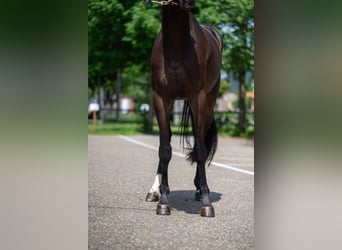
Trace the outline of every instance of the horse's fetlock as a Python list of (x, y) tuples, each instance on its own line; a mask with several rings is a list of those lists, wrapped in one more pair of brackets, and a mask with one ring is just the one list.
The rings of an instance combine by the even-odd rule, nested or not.
[(160, 193), (163, 194), (169, 194), (170, 192), (170, 190), (168, 186), (166, 185), (161, 185), (160, 188)]
[(210, 191), (209, 190), (208, 186), (204, 186), (200, 187), (200, 190), (203, 195), (209, 194)]

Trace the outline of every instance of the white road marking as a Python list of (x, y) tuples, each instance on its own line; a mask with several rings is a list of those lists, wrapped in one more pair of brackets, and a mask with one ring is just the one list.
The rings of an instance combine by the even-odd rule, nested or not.
[[(254, 172), (238, 168), (224, 164), (212, 161), (211, 164), (211, 165), (227, 169), (243, 173), (254, 176)], [(120, 135), (119, 134), (119, 138), (127, 141), (144, 147), (147, 148), (158, 151), (159, 149), (160, 148), (144, 143), (126, 136)], [(183, 158), (187, 156), (186, 155), (182, 153), (173, 151), (172, 154)]]

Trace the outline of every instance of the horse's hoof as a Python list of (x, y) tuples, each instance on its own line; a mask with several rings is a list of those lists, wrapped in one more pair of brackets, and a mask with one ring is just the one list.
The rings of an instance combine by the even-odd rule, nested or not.
[(159, 196), (158, 193), (154, 192), (152, 193), (148, 193), (146, 197), (145, 201), (150, 202), (155, 202), (159, 200)]
[(213, 206), (203, 206), (205, 207), (201, 207), (200, 211), (200, 215), (203, 217), (215, 217), (215, 214)]
[(201, 196), (200, 191), (196, 191), (195, 196), (195, 201), (201, 201), (202, 199), (202, 194)]
[(164, 204), (157, 204), (157, 208), (156, 213), (158, 215), (170, 215), (170, 210), (171, 210), (169, 206), (170, 205)]

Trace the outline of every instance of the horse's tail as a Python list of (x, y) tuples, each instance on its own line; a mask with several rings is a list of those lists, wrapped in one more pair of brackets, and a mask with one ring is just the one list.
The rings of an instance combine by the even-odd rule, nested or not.
[[(194, 134), (194, 125), (192, 112), (188, 101), (184, 101), (183, 112), (181, 122), (181, 142), (184, 149), (189, 150), (187, 154), (187, 160), (191, 161), (191, 163), (197, 162), (197, 155), (195, 150), (196, 148), (196, 141), (194, 146), (192, 146), (190, 140), (189, 136)], [(216, 125), (214, 117), (205, 137), (205, 144), (207, 151), (206, 160), (209, 166), (215, 154), (217, 147), (217, 132)], [(189, 124), (191, 118), (192, 129), (192, 133), (190, 133), (189, 128)]]

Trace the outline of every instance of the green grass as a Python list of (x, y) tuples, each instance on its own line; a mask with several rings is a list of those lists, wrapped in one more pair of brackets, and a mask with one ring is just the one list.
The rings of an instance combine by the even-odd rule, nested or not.
[[(113, 117), (107, 116), (103, 123), (96, 124), (96, 134), (104, 135), (108, 135), (112, 134), (115, 135), (121, 134), (126, 135), (131, 135), (144, 133), (143, 123), (147, 117), (141, 114), (135, 113), (130, 113), (128, 114), (120, 114), (120, 122), (115, 122), (114, 115)], [(254, 124), (252, 124), (254, 117), (253, 113), (247, 115), (247, 119), (249, 122), (248, 126), (247, 131), (241, 132), (238, 127), (238, 113), (223, 113), (215, 115), (216, 123), (219, 136), (226, 136), (241, 137), (250, 138), (254, 137)], [(151, 134), (159, 135), (159, 129), (156, 120), (154, 120), (153, 130)], [(180, 134), (180, 127), (178, 126), (171, 125), (171, 130), (174, 135)], [(88, 128), (88, 134), (94, 134), (93, 130), (93, 126), (89, 119)]]
[(130, 135), (142, 133), (142, 128), (141, 124), (135, 123), (106, 123), (102, 124), (96, 124), (96, 132), (94, 133), (93, 128), (93, 124), (88, 124), (88, 134), (99, 134), (102, 135), (115, 134)]
[[(143, 133), (142, 123), (126, 122), (120, 122), (118, 123), (102, 123), (96, 124), (96, 132), (94, 133), (92, 124), (88, 124), (88, 134), (111, 135), (131, 135)], [(230, 124), (225, 125), (227, 126), (218, 127), (218, 134), (222, 136), (244, 137), (249, 138), (254, 137), (254, 127), (250, 125), (245, 133), (241, 133), (236, 125)], [(172, 124), (171, 129), (173, 135), (180, 134), (180, 130), (179, 126), (173, 126)], [(159, 135), (159, 129), (157, 124), (154, 124), (152, 134)]]
[[(94, 133), (93, 128), (93, 124), (88, 124), (88, 134), (93, 134), (107, 135), (111, 134), (115, 135), (117, 134), (128, 135), (132, 135), (136, 134), (143, 133), (142, 124), (138, 123), (127, 122), (120, 122), (118, 123), (100, 123), (96, 124), (96, 132)], [(179, 134), (181, 129), (177, 126), (171, 126), (171, 130), (173, 134)], [(158, 135), (159, 133), (159, 129), (157, 124), (154, 124), (152, 134)]]

